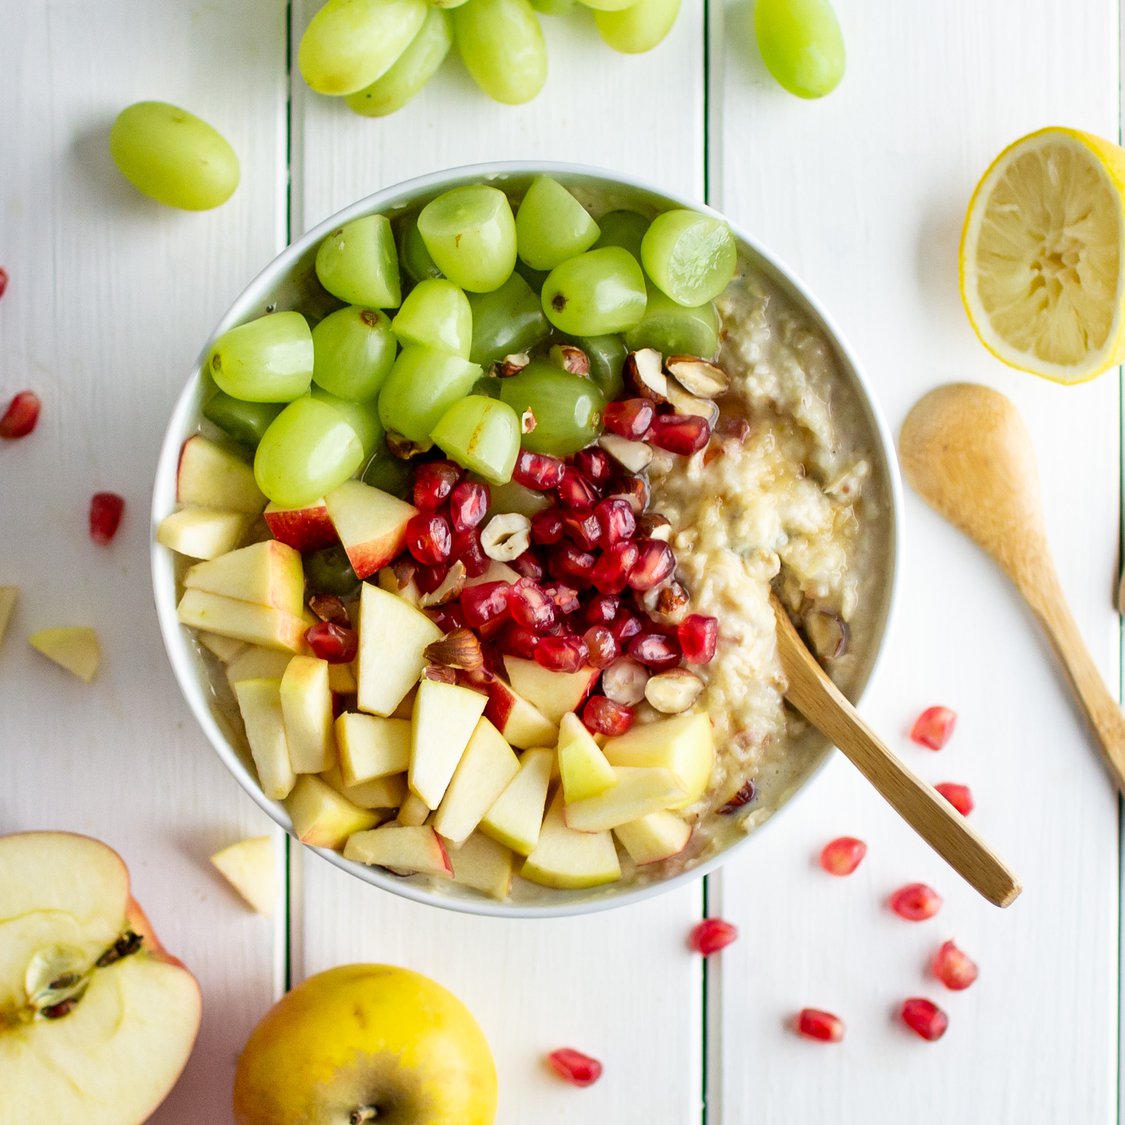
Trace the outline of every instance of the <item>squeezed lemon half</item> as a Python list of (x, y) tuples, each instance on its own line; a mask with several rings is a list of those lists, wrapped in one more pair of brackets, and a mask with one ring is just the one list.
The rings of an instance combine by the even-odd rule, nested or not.
[(1067, 385), (1086, 381), (1125, 361), (1125, 272), (1125, 150), (1100, 138), (1071, 129), (1051, 127), (1024, 137), (1004, 150), (985, 173), (971, 198), (962, 234), (959, 261), (961, 296), (973, 327), (983, 344), (999, 359), (1012, 366)]

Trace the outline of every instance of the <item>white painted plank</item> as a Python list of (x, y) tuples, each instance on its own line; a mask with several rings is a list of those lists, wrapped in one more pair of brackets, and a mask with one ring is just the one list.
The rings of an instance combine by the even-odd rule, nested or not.
[[(116, 846), (132, 868), (135, 892), (166, 946), (196, 972), (204, 991), (204, 1020), (200, 1040), (183, 1080), (158, 1114), (162, 1125), (228, 1121), (234, 1061), (250, 1029), (275, 993), (285, 925), (250, 914), (206, 861), (210, 852), (242, 836), (270, 831), (269, 821), (239, 791), (194, 725), (170, 674), (152, 611), (148, 561), (150, 487), (165, 420), (203, 340), (231, 299), (279, 246), (286, 32), (283, 11), (268, 0), (233, 5), (149, 3), (127, 0), (96, 7), (62, 0), (48, 4), (1, 4), (0, 70), (5, 76), (5, 107), (0, 119), (0, 262), (12, 277), (0, 307), (0, 400), (28, 385), (45, 401), (41, 425), (31, 437), (0, 449), (0, 582), (21, 584), (23, 595), (0, 656), (0, 736), (5, 772), (0, 794), (0, 830), (59, 828), (88, 833)], [(122, 106), (148, 97), (181, 103), (222, 129), (242, 158), (243, 183), (233, 200), (216, 213), (170, 212), (138, 194), (118, 176), (107, 153), (107, 129)], [(36, 628), (67, 623), (93, 624), (101, 636), (105, 665), (93, 685), (82, 685), (29, 649), (23, 638)], [(88, 497), (99, 488), (120, 491), (129, 505), (119, 537), (108, 549), (92, 545), (86, 532)]]
[[(910, 495), (907, 502), (902, 595), (882, 674), (864, 707), (874, 724), (925, 778), (970, 783), (979, 802), (973, 821), (1024, 876), (1025, 895), (1004, 915), (977, 899), (887, 811), (846, 762), (838, 759), (764, 837), (711, 884), (715, 910), (741, 925), (744, 939), (721, 955), (711, 1036), (713, 1091), (723, 1124), (753, 1120), (874, 1125), (901, 1120), (904, 1105), (915, 1123), (1109, 1121), (1116, 1115), (1118, 805), (1029, 616), (985, 557)], [(908, 407), (933, 384), (960, 379), (990, 383), (1014, 398), (1032, 429), (1043, 473), (1049, 535), (1079, 624), (1109, 682), (1118, 684), (1119, 625), (1111, 605), (1119, 521), (1119, 391), (1115, 375), (1066, 391), (1006, 370), (976, 343), (957, 299), (956, 250), (963, 211), (975, 181), (1003, 145), (1045, 123), (1067, 123), (1117, 138), (1117, 5), (1108, 0), (1063, 8), (1044, 1), (904, 5), (885, 0), (844, 0), (838, 5), (849, 48), (849, 72), (839, 91), (821, 103), (803, 103), (775, 88), (747, 40), (743, 6), (732, 6), (712, 25), (723, 73), (712, 93), (721, 131), (713, 199), (796, 268), (849, 334), (896, 432)], [(929, 955), (948, 936), (957, 939), (981, 964), (980, 982), (963, 994), (948, 993), (923, 972)], [(940, 701), (960, 711), (959, 727), (948, 749), (937, 755), (909, 744), (904, 734), (920, 708)], [(903, 997), (922, 994), (950, 1012), (951, 1030), (937, 1046), (921, 1043), (892, 1018)], [(895, 886), (928, 880), (946, 897), (939, 918), (917, 926), (897, 920), (882, 904)], [(849, 1024), (840, 1048), (806, 1043), (785, 1030), (783, 1021), (805, 1004), (837, 1011)], [(843, 832), (867, 838), (870, 856), (852, 879), (833, 881), (814, 865), (820, 845)]]

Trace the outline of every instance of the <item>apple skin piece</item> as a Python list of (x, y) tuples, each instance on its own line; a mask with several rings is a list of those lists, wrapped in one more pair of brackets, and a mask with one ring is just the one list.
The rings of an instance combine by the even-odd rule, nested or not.
[(327, 662), (315, 657), (298, 655), (291, 658), (280, 681), (280, 695), (287, 739), (294, 772), (299, 774), (323, 772), (337, 762), (334, 730), (333, 698), (329, 680), (329, 666)]
[(195, 637), (198, 643), (212, 653), (223, 663), (228, 665), (239, 657), (245, 654), (252, 647), (241, 641), (205, 631), (197, 631)]
[(299, 775), (293, 790), (284, 802), (292, 820), (294, 835), (303, 843), (318, 847), (339, 850), (353, 833), (373, 828), (384, 818), (377, 812), (361, 808), (349, 801), (320, 778), (309, 774)]
[(263, 510), (268, 500), (257, 486), (252, 466), (230, 450), (196, 433), (187, 439), (182, 448), (177, 471), (177, 502), (182, 505), (231, 511), (257, 517)]
[(356, 712), (344, 712), (335, 719), (335, 730), (341, 774), (346, 785), (353, 786), (375, 779), (404, 772), (408, 769), (411, 751), (411, 723), (406, 720), (379, 717)]
[(527, 750), (520, 759), (520, 770), (485, 814), (480, 823), (480, 829), (495, 840), (523, 856), (530, 855), (537, 843), (544, 817), (548, 790), (557, 754), (553, 748), (536, 748)]
[(431, 809), (438, 809), (456, 768), (473, 734), (487, 701), (485, 696), (468, 688), (423, 678), (419, 685), (413, 713), (411, 755), (408, 777), (409, 788)]
[(620, 864), (610, 831), (580, 832), (569, 828), (564, 819), (564, 800), (560, 790), (555, 796), (547, 813), (535, 848), (524, 862), (520, 873), (523, 878), (540, 885), (560, 889), (582, 889), (616, 881), (621, 877)]
[(586, 666), (573, 673), (556, 672), (545, 668), (533, 661), (505, 655), (504, 664), (513, 690), (531, 703), (551, 722), (558, 725), (566, 713), (576, 711), (589, 693), (600, 674), (598, 669)]
[(386, 492), (357, 480), (348, 480), (325, 495), (325, 504), (340, 541), (358, 578), (367, 578), (391, 561), (404, 547), (407, 522), (419, 512), (415, 507)]
[(467, 1008), (443, 987), (413, 971), (385, 965), (344, 965), (313, 975), (283, 997), (254, 1029), (239, 1060), (234, 1083), (234, 1117), (236, 1125), (276, 1125), (300, 1122), (346, 1123), (350, 1117), (358, 1121), (363, 1107), (375, 1106), (388, 1123), (423, 1125), (494, 1125), (498, 1099), (496, 1069), (486, 1039)]
[(243, 720), (251, 754), (264, 795), (273, 800), (284, 800), (291, 792), (296, 782), (296, 775), (293, 769), (285, 729), (280, 694), (280, 679), (257, 678), (238, 681), (233, 688)]
[(566, 805), (565, 820), (568, 828), (586, 832), (598, 832), (608, 830), (653, 812), (682, 805), (685, 791), (677, 775), (666, 769), (646, 767), (616, 767), (615, 772), (617, 783), (597, 796)]
[(454, 844), (461, 844), (475, 830), (484, 815), (519, 771), (519, 761), (511, 747), (488, 719), (481, 717), (478, 722), (458, 764), (435, 816), (434, 827), (439, 834)]
[(344, 858), (367, 865), (388, 867), (398, 872), (427, 875), (440, 878), (451, 878), (453, 870), (443, 840), (430, 825), (412, 826), (388, 824), (371, 830), (354, 832), (348, 839), (343, 850)]
[(28, 641), (32, 647), (87, 684), (94, 679), (100, 664), (100, 647), (95, 629), (83, 626), (64, 626), (41, 630), (28, 636)]
[(599, 795), (617, 783), (617, 776), (593, 737), (575, 713), (564, 714), (560, 727), (558, 750), (558, 761), (565, 801), (569, 804)]
[(513, 874), (513, 851), (480, 832), (474, 832), (457, 847), (448, 849), (449, 858), (452, 865), (454, 882), (474, 889), (502, 901), (509, 897)]
[(0, 586), (0, 643), (2, 643), (19, 595), (19, 587), (12, 585)]
[(277, 899), (277, 880), (274, 842), (268, 835), (240, 840), (213, 854), (210, 861), (253, 910), (264, 915), (272, 915)]
[(215, 559), (235, 549), (246, 533), (252, 521), (252, 517), (244, 514), (207, 508), (190, 507), (181, 509), (166, 516), (158, 526), (156, 538), (162, 546), (188, 557), (203, 560)]
[(692, 834), (692, 826), (672, 812), (660, 810), (617, 826), (613, 830), (617, 838), (637, 866), (642, 866), (664, 860), (679, 854), (684, 850)]
[(277, 609), (297, 617), (303, 615), (305, 583), (301, 555), (293, 548), (275, 540), (266, 540), (227, 553), (211, 560), (199, 562), (187, 570), (182, 586)]
[(376, 779), (353, 786), (346, 786), (338, 766), (320, 775), (324, 781), (352, 803), (362, 808), (372, 810), (391, 810), (398, 809), (408, 797), (408, 790), (404, 773)]
[(298, 508), (289, 508), (270, 502), (264, 510), (264, 518), (274, 539), (303, 553), (333, 546), (338, 542), (338, 536), (323, 498)]
[[(0, 957), (0, 1086), (0, 1110), (6, 1124), (79, 1121), (102, 1125), (148, 1120), (175, 1083), (186, 1064), (197, 1035), (201, 1013), (200, 988), (192, 975), (162, 948), (144, 914), (130, 897), (128, 870), (116, 852), (92, 838), (61, 832), (28, 832), (0, 838), (0, 917), (5, 919)], [(70, 1011), (54, 1019), (32, 1019), (32, 1010), (11, 1010), (28, 1002), (27, 980), (38, 958), (42, 968), (38, 988), (69, 970), (90, 981)], [(142, 939), (136, 949), (99, 968), (94, 963), (130, 931)]]
[(489, 719), (512, 746), (523, 749), (553, 745), (558, 741), (559, 727), (546, 718), (541, 712), (498, 677), (492, 675), (487, 682), (488, 701), (484, 714)]
[(182, 624), (265, 647), (296, 653), (306, 651), (305, 634), (314, 620), (309, 616), (298, 617), (280, 610), (194, 589), (187, 589), (184, 593), (177, 609), (178, 619)]
[(645, 767), (670, 769), (679, 779), (687, 794), (678, 807), (684, 807), (699, 799), (707, 789), (713, 768), (715, 755), (712, 723), (706, 713), (695, 713), (633, 726), (626, 734), (610, 738), (603, 747), (604, 756), (614, 767)]
[(248, 645), (243, 652), (234, 658), (227, 668), (227, 679), (233, 691), (236, 683), (248, 679), (274, 679), (280, 681), (289, 662), (293, 657), (292, 653), (266, 648), (256, 645)]
[(430, 618), (400, 598), (369, 583), (364, 583), (361, 590), (359, 624), (359, 644), (356, 669), (358, 709), (378, 715), (389, 716), (418, 681), (426, 662), (423, 653), (428, 645), (442, 638), (443, 633)]

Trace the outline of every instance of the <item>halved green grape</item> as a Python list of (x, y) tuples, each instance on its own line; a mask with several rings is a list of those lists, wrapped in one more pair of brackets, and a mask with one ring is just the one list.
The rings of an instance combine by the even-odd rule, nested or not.
[(489, 397), (471, 395), (449, 406), (432, 432), (431, 438), (448, 456), (465, 469), (478, 473), (492, 483), (501, 484), (510, 480), (520, 448), (520, 421), (512, 408), (503, 402)]
[[(498, 288), (511, 274), (515, 266), (517, 241), (514, 215), (506, 195), (497, 188), (480, 184), (472, 184), (446, 191), (426, 205), (418, 215), (418, 228), (429, 254), (445, 276), (465, 290), (472, 292), (489, 292)], [(466, 9), (480, 0), (469, 0)]]
[(646, 52), (656, 47), (672, 29), (679, 13), (682, 0), (638, 0), (621, 11), (595, 11), (595, 24), (604, 42), (612, 48), (620, 52), (630, 54)]
[(639, 263), (641, 259), (641, 246), (643, 238), (649, 227), (650, 220), (639, 212), (628, 210), (616, 210), (605, 214), (599, 219), (600, 235), (594, 246), (595, 249), (611, 246), (618, 246), (628, 251)]
[(550, 333), (550, 325), (543, 311), (540, 297), (519, 274), (515, 273), (498, 289), (486, 294), (469, 294), (468, 298), (472, 312), (472, 344), (469, 359), (486, 367), (508, 355), (527, 351), (547, 338)]
[(657, 216), (651, 223), (642, 243), (642, 261), (646, 274), (659, 289), (678, 304), (690, 307), (700, 306), (718, 296), (733, 278), (737, 263), (737, 248), (730, 227), (721, 219), (686, 209), (673, 209)]
[(834, 90), (843, 77), (846, 64), (845, 44), (837, 17), (828, 0), (757, 0), (754, 12), (755, 35), (764, 62), (775, 79), (788, 91), (803, 98), (820, 98)]
[(357, 114), (373, 117), (386, 116), (400, 109), (416, 96), (440, 67), (452, 45), (452, 26), (449, 18), (440, 7), (431, 6), (420, 29), (392, 66), (370, 85), (346, 97), (347, 105)]
[(593, 336), (625, 331), (639, 322), (644, 313), (646, 301), (645, 283), (641, 267), (629, 252), (619, 247), (606, 247), (587, 252), (568, 259), (552, 270), (543, 286), (541, 301), (545, 316), (561, 331), (570, 335)]
[(263, 435), (255, 454), (254, 471), (258, 486), (270, 500), (287, 507), (299, 507), (310, 503), (354, 474), (364, 461), (363, 447), (351, 423), (331, 404), (306, 395), (286, 406)]
[(453, 11), (455, 37), (462, 60), (474, 81), (491, 98), (505, 104), (522, 104), (534, 98), (543, 87), (547, 73), (546, 45), (535, 11), (528, 0), (470, 0)]
[(397, 349), (389, 318), (380, 310), (349, 306), (332, 313), (319, 322), (312, 331), (314, 354), (313, 382), (334, 395), (357, 401), (364, 401), (375, 397), (393, 364)]
[(134, 104), (121, 111), (110, 130), (109, 147), (112, 158), (120, 171), (139, 191), (165, 205), (186, 210), (208, 210), (225, 202), (237, 188), (240, 178), (239, 160), (230, 144), (210, 125), (189, 112), (168, 103), (148, 101)]
[(404, 221), (399, 229), (397, 242), (402, 269), (415, 283), (431, 278), (439, 278), (443, 276), (430, 254), (418, 229), (416, 216)]
[(315, 263), (316, 274), (321, 284), (329, 293), (350, 304), (380, 309), (397, 307), (401, 300), (401, 285), (397, 253), (389, 220), (384, 215), (369, 215), (352, 221), (329, 234), (318, 247)]
[(203, 406), (203, 416), (237, 441), (249, 447), (256, 447), (267, 428), (282, 410), (282, 404), (250, 402), (237, 399), (221, 391), (216, 391)]
[(535, 419), (535, 429), (523, 435), (523, 446), (532, 451), (566, 457), (584, 447), (597, 438), (601, 431), (601, 420), (605, 402), (603, 395), (591, 379), (568, 373), (544, 359), (536, 359), (517, 375), (501, 381), (501, 399), (521, 417), (530, 409)]
[(333, 407), (351, 426), (361, 444), (365, 458), (373, 455), (376, 451), (384, 446), (385, 432), (378, 415), (377, 402), (373, 399), (366, 402), (359, 402), (339, 397), (315, 385), (310, 392), (312, 397)]
[(306, 393), (310, 385), (314, 363), (313, 338), (305, 318), (297, 311), (283, 311), (258, 318), (228, 330), (212, 346), (205, 367), (220, 389), (235, 398), (250, 402), (276, 403), (289, 402)]
[(622, 397), (624, 393), (624, 384), (622, 374), (624, 361), (629, 350), (621, 336), (616, 333), (591, 337), (571, 337), (572, 342), (587, 354), (589, 361), (589, 374), (594, 383), (598, 386), (607, 402)]
[(412, 492), (414, 473), (408, 462), (391, 455), (388, 451), (383, 450), (376, 453), (364, 470), (361, 478), (363, 482), (403, 499), (407, 499)]
[(334, 594), (341, 597), (347, 597), (357, 590), (359, 582), (345, 550), (341, 544), (308, 553), (303, 556), (304, 573), (308, 588), (319, 593)]
[(423, 345), (412, 344), (404, 347), (384, 385), (379, 398), (379, 417), (386, 429), (401, 435), (417, 445), (429, 447), (431, 431), (452, 403), (468, 394), (482, 374), (481, 367), (465, 358)]
[(686, 307), (678, 304), (654, 287), (650, 289), (645, 315), (639, 324), (625, 334), (625, 343), (631, 351), (650, 347), (665, 355), (689, 355), (712, 359), (718, 351), (720, 323), (717, 311), (711, 301), (696, 307)]
[(447, 279), (429, 279), (420, 282), (406, 297), (392, 322), (394, 334), (402, 344), (426, 344), (467, 358), (470, 352), (472, 337), (472, 312), (468, 299), (462, 290)]
[(425, 20), (428, 7), (426, 0), (329, 0), (312, 19), (302, 36), (298, 53), (299, 68), (308, 85), (319, 93), (331, 95), (347, 95), (366, 88), (389, 69), (415, 36)]
[(564, 187), (551, 177), (539, 176), (529, 186), (516, 215), (518, 254), (523, 261), (536, 270), (551, 270), (563, 261), (588, 249), (596, 242), (600, 233), (598, 225), (579, 201)]
[(494, 514), (513, 513), (524, 515), (530, 519), (539, 512), (551, 507), (555, 502), (550, 493), (532, 490), (513, 480), (503, 484), (495, 485), (491, 488), (489, 508), (486, 519)]

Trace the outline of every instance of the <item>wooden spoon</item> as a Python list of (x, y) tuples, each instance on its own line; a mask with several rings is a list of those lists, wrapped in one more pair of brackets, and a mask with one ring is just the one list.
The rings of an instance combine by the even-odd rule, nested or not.
[(980, 385), (951, 384), (932, 391), (915, 404), (903, 424), (898, 448), (905, 477), (929, 504), (978, 543), (1001, 566), (1028, 603), (1052, 643), (1094, 733), (1113, 780), (1125, 792), (1125, 715), (1107, 688), (1082, 639), (1066, 601), (1048, 548), (1038, 486), (1038, 477), (1030, 436), (1013, 404), (1001, 393)]
[(771, 597), (777, 623), (777, 642), (781, 665), (788, 681), (786, 698), (811, 724), (839, 748), (918, 834), (961, 875), (964, 879), (993, 904), (1006, 908), (1022, 891), (1020, 880), (972, 829), (962, 815), (928, 784), (916, 776), (878, 739), (816, 661), (803, 642), (776, 596)]

